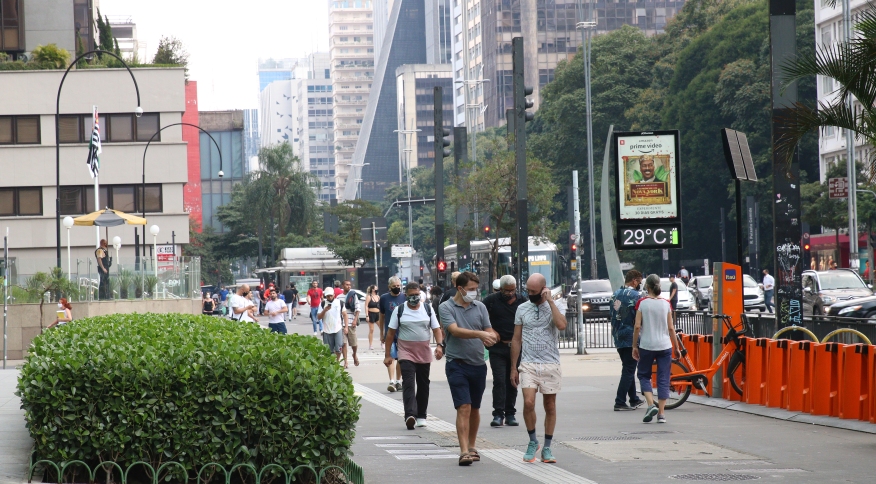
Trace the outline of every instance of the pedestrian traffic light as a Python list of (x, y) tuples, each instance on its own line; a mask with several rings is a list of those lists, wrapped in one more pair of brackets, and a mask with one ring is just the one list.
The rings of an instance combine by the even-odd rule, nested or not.
[(480, 269), (481, 265), (481, 261), (480, 260), (476, 260), (474, 261), (473, 262), (473, 266), (476, 272), (478, 272)]
[(571, 249), (571, 259), (573, 260), (577, 259), (577, 245), (576, 243), (572, 243), (571, 246), (570, 251)]
[(439, 260), (437, 263), (437, 267), (439, 274), (444, 274), (446, 271), (446, 264), (444, 260)]

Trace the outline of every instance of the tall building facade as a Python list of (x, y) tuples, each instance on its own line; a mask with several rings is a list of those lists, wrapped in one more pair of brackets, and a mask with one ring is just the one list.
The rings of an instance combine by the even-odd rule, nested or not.
[[(548, 2), (537, 0), (460, 0), (453, 3), (453, 53), (455, 121), (457, 126), (466, 125), (477, 131), (505, 124), (505, 109), (512, 107), (512, 60), (511, 41), (513, 37), (524, 37), (526, 84), (534, 88), (533, 102), (537, 111), (540, 102), (539, 89), (553, 80), (557, 63), (573, 57), (581, 44), (581, 32), (576, 29), (577, 23), (586, 17), (587, 2), (576, 0), (556, 0)], [(592, 19), (596, 24), (594, 33), (599, 34), (618, 29), (623, 25), (636, 26), (649, 35), (662, 33), (667, 21), (684, 5), (684, 0), (669, 0), (623, 3), (601, 0), (593, 4)], [(487, 80), (487, 87), (480, 81)]]
[(263, 91), (270, 83), (274, 82), (306, 77), (307, 69), (307, 58), (292, 58), (276, 59), (270, 58), (268, 59), (259, 59), (258, 64), (259, 92)]
[(255, 109), (247, 109), (243, 110), (244, 120), (244, 143), (245, 159), (250, 167), (255, 162), (257, 162), (258, 151), (261, 146), (260, 142), (259, 121), (259, 111), (256, 107)]
[(396, 78), (398, 97), (398, 120), (397, 129), (401, 131), (421, 131), (413, 133), (400, 133), (398, 137), (400, 159), (399, 160), (399, 182), (404, 182), (407, 174), (405, 167), (410, 162), (410, 168), (434, 165), (434, 88), (440, 85), (443, 89), (443, 105), (445, 128), (450, 129), (452, 125), (453, 102), (452, 79), (452, 67), (448, 64), (407, 64), (396, 68)]
[(107, 16), (112, 32), (113, 36), (117, 41), (122, 57), (130, 61), (136, 55), (141, 63), (148, 61), (140, 56), (141, 48), (137, 33), (137, 28), (131, 16), (123, 15), (125, 16)]
[(371, 0), (331, 0), (329, 4), (329, 37), (333, 104), (328, 107), (333, 110), (334, 137), (335, 178), (337, 198), (342, 198), (359, 138), (374, 79), (374, 29), (373, 8)]
[[(245, 162), (243, 110), (234, 110), (230, 111), (217, 111), (199, 112), (200, 127), (210, 134), (200, 132), (201, 183), (202, 201), (202, 227), (210, 226), (218, 233), (224, 232), (225, 228), (217, 217), (218, 208), (231, 202), (232, 187), (241, 182), (248, 172), (248, 167)], [(224, 177), (218, 177), (220, 162)], [(221, 155), (214, 144), (210, 136), (218, 143)]]
[(90, 0), (2, 0), (0, 6), (0, 51), (16, 59), (40, 45), (55, 44), (71, 53), (76, 52), (78, 43), (87, 50), (93, 50), (97, 36), (95, 18), (96, 10)]
[(451, 15), (452, 11), (451, 0), (425, 0), (425, 27), (427, 64), (451, 64), (453, 55), (453, 45), (451, 23)]

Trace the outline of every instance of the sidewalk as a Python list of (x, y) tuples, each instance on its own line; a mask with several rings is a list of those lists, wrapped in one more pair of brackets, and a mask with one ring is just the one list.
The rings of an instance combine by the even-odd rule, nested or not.
[[(19, 484), (26, 481), (26, 476), (32, 445), (32, 441), (25, 426), (24, 417), (24, 411), (20, 409), (20, 400), (15, 394), (19, 370), (9, 369), (0, 371), (0, 484), (12, 483)], [(15, 368), (11, 364), (6, 368)]]

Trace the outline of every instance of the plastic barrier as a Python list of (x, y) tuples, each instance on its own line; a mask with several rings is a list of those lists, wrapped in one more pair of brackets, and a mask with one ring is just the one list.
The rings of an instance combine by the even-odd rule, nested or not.
[(812, 345), (813, 360), (812, 393), (812, 415), (818, 415), (839, 416), (840, 401), (839, 394), (840, 383), (842, 379), (842, 352), (838, 343), (821, 343)]
[(766, 406), (776, 408), (787, 408), (789, 374), (790, 366), (789, 362), (790, 350), (789, 340), (767, 340), (767, 374), (769, 383), (766, 390), (766, 399), (764, 403)]
[(814, 343), (807, 341), (801, 342), (789, 342), (789, 372), (787, 397), (787, 404), (786, 409), (790, 411), (805, 412), (811, 412), (812, 406), (812, 390), (811, 386), (812, 378), (812, 350)]
[[(683, 335), (682, 342), (685, 348), (688, 352), (688, 356), (698, 369), (700, 368), (699, 364), (698, 355), (700, 348), (700, 341), (703, 336), (694, 334), (695, 335)], [(705, 392), (694, 387), (692, 387), (692, 393), (696, 395), (705, 395)]]
[(743, 398), (746, 403), (762, 405), (766, 403), (766, 394), (769, 381), (767, 364), (768, 360), (768, 340), (764, 338), (747, 339), (746, 346), (745, 376), (743, 392), (744, 392)]
[[(722, 396), (725, 400), (744, 402), (744, 396), (737, 393), (731, 384), (728, 372), (729, 358), (725, 364), (725, 365), (719, 372), (721, 376), (722, 386)], [(745, 391), (744, 385), (746, 387), (747, 382), (744, 377), (747, 370), (747, 361), (743, 368), (737, 369), (736, 378), (743, 377), (743, 382), (746, 382), (743, 386), (743, 391)], [(742, 348), (746, 348), (749, 343), (748, 342), (754, 338), (742, 337)]]
[(870, 346), (858, 344), (859, 345), (842, 345), (841, 349), (842, 355), (842, 378), (839, 389), (840, 402), (839, 417), (845, 419), (856, 419), (869, 420), (870, 414), (870, 383), (873, 376), (870, 372)]

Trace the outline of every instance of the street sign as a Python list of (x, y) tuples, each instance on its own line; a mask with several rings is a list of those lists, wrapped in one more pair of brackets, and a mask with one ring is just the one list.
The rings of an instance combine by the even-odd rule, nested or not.
[(577, 259), (572, 259), (570, 263), (570, 270), (573, 271), (577, 271), (577, 263), (578, 263)]
[(175, 247), (174, 245), (158, 245), (156, 249), (157, 267), (160, 273), (173, 269), (174, 265)]
[[(364, 247), (373, 248), (374, 238), (379, 246), (387, 241), (387, 223), (385, 218), (381, 217), (373, 217), (371, 218), (363, 218), (361, 221), (361, 236)], [(372, 232), (372, 221), (374, 224), (375, 233)]]
[(391, 248), (391, 257), (396, 258), (409, 258), (413, 256), (413, 250), (412, 246), (405, 244), (394, 244)]
[(849, 188), (848, 177), (839, 177), (837, 178), (830, 178), (828, 186), (829, 192), (829, 199), (843, 199), (848, 198)]

